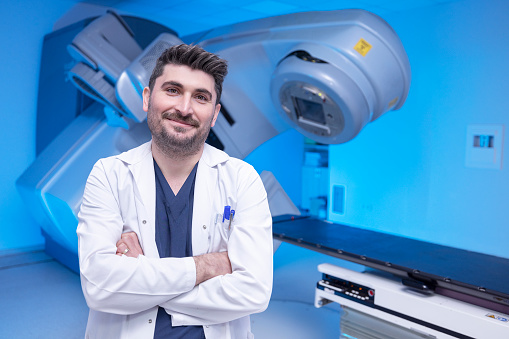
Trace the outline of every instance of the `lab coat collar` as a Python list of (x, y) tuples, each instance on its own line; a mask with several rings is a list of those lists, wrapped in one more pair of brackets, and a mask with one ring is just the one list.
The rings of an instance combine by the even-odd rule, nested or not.
[[(116, 157), (129, 165), (133, 165), (139, 163), (149, 155), (152, 157), (151, 147), (152, 141), (150, 141), (142, 145), (129, 151), (122, 153)], [(206, 164), (210, 167), (213, 167), (228, 160), (230, 158), (226, 153), (207, 144), (205, 144), (203, 153), (200, 162)]]
[(128, 165), (132, 165), (141, 162), (145, 157), (149, 155), (151, 156), (152, 155), (151, 150), (151, 146), (152, 142), (150, 141), (146, 143), (145, 143), (140, 146), (123, 153), (122, 153), (116, 157)]
[(201, 158), (200, 161), (206, 164), (210, 167), (214, 167), (221, 163), (226, 162), (229, 158), (229, 156), (224, 152), (214, 147), (207, 144), (205, 144), (204, 150)]

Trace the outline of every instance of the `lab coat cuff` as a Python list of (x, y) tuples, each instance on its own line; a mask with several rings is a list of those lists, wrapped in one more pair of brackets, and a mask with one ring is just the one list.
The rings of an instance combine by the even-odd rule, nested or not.
[(193, 289), (195, 287), (196, 283), (196, 266), (195, 261), (193, 257), (185, 257), (187, 258), (182, 258), (184, 259), (186, 272), (189, 272), (187, 276), (186, 277), (186, 285), (187, 287), (189, 283), (189, 290)]

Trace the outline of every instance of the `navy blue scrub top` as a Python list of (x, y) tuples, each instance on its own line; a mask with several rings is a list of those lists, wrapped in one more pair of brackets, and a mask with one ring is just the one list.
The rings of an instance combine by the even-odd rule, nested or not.
[[(196, 164), (176, 196), (165, 178), (155, 160), (154, 161), (156, 192), (156, 216), (155, 239), (160, 257), (188, 257), (192, 256), (192, 219), (194, 199), (194, 189), (196, 174), (198, 163)], [(206, 338), (202, 326), (181, 326), (173, 327), (171, 324), (171, 316), (167, 314), (163, 308), (159, 307), (155, 328), (154, 339), (169, 338), (202, 339)]]

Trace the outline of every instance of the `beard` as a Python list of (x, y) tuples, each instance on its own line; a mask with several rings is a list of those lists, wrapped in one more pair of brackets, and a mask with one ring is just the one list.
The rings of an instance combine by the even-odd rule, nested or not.
[[(175, 159), (184, 158), (195, 155), (200, 152), (209, 134), (211, 127), (213, 115), (210, 120), (202, 125), (190, 116), (184, 116), (179, 111), (173, 112), (163, 112), (160, 116), (157, 112), (153, 112), (149, 101), (147, 120), (148, 126), (151, 132), (153, 141), (164, 154)], [(195, 128), (195, 133), (189, 136), (178, 135), (186, 132), (189, 128), (179, 127), (171, 127), (175, 133), (171, 133), (162, 125), (165, 119), (172, 120), (185, 123)]]

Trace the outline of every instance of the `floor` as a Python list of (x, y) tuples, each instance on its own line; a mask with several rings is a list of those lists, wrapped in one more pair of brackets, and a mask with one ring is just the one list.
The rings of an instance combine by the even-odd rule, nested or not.
[(2, 300), (0, 310), (0, 338), (83, 338), (87, 319), (88, 309), (82, 294), (78, 275), (57, 262), (39, 249), (33, 249), (28, 251), (3, 254), (0, 258), (0, 300)]
[[(15, 251), (3, 251), (0, 255), (0, 338), (36, 338), (40, 339), (69, 338), (84, 338), (88, 309), (82, 294), (78, 275), (50, 257), (40, 247)], [(319, 309), (313, 306), (315, 284), (321, 277), (315, 266), (323, 262), (333, 263), (338, 260), (324, 255), (284, 243), (274, 255), (274, 287), (270, 304), (266, 312), (251, 316), (252, 328), (256, 338), (271, 339), (282, 339), (339, 338), (339, 324), (340, 308), (332, 304)]]

